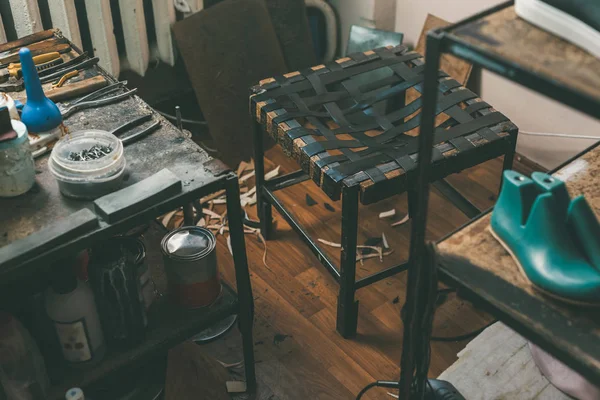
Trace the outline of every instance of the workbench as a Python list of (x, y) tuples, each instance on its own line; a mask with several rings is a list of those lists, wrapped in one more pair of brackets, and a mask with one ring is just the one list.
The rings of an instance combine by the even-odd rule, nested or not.
[[(53, 360), (46, 360), (53, 386), (49, 398), (64, 398), (65, 391), (72, 386), (89, 387), (116, 376), (127, 369), (145, 364), (156, 356), (163, 355), (169, 348), (228, 316), (238, 314), (240, 328), (243, 338), (247, 390), (253, 391), (255, 383), (252, 332), (253, 302), (246, 256), (237, 175), (221, 162), (213, 158), (135, 95), (124, 101), (76, 113), (63, 122), (70, 133), (84, 129), (100, 129), (109, 131), (142, 115), (152, 113), (153, 117), (145, 126), (161, 120), (160, 129), (125, 147), (126, 173), (123, 188), (141, 181), (166, 167), (182, 181), (182, 189), (179, 193), (112, 223), (98, 217), (98, 224), (42, 252), (28, 252), (17, 263), (0, 263), (1, 308), (10, 308), (10, 301), (21, 293), (29, 291), (33, 281), (44, 280), (55, 261), (89, 247), (96, 242), (152, 222), (156, 217), (224, 188), (227, 194), (228, 216), (237, 285), (237, 293), (224, 283), (222, 295), (211, 306), (195, 310), (185, 310), (170, 303), (167, 295), (158, 299), (149, 310), (149, 327), (144, 341), (126, 351), (118, 351), (110, 348), (101, 362), (93, 367), (79, 370), (57, 366)], [(36, 184), (27, 194), (18, 197), (0, 199), (0, 252), (10, 252), (10, 245), (58, 222), (66, 220), (74, 213), (85, 208), (94, 211), (94, 202), (70, 199), (61, 195), (57, 183), (47, 167), (49, 154), (36, 159)], [(148, 262), (157, 285), (166, 289), (158, 239), (146, 244), (149, 253)], [(100, 69), (108, 81), (116, 81)]]
[[(452, 282), (462, 288), (474, 298), (485, 303), (502, 321), (527, 338), (551, 352), (574, 369), (592, 381), (600, 381), (600, 323), (597, 309), (571, 305), (558, 301), (535, 290), (522, 274), (514, 260), (488, 230), (491, 216), (489, 212), (439, 241), (438, 256), (440, 272)], [(600, 214), (600, 147), (598, 143), (558, 169), (553, 175), (564, 181), (572, 198), (583, 194), (598, 217)]]

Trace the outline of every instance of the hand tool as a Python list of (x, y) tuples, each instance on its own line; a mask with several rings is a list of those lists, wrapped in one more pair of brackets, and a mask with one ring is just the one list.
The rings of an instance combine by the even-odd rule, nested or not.
[(68, 72), (60, 78), (57, 82), (52, 85), (52, 88), (59, 88), (63, 86), (65, 82), (71, 78), (78, 76), (80, 71), (79, 70), (76, 70)]
[(94, 77), (71, 83), (62, 87), (49, 90), (45, 92), (48, 98), (55, 102), (59, 102), (64, 101), (88, 94), (104, 87), (108, 84), (107, 80), (101, 75), (99, 75)]
[(5, 52), (22, 47), (26, 46), (33, 43), (39, 42), (43, 40), (48, 39), (53, 37), (56, 31), (53, 29), (43, 31), (39, 32), (26, 36), (17, 40), (9, 42), (4, 44), (0, 44), (0, 52)]
[(124, 85), (121, 83), (117, 83), (99, 90), (83, 98), (77, 100), (67, 105), (60, 104), (59, 108), (64, 119), (68, 118), (72, 114), (87, 108), (96, 107), (109, 104), (120, 101), (129, 97), (137, 92), (137, 88), (113, 96), (96, 100), (98, 98), (121, 88)]
[(53, 67), (49, 68), (39, 72), (39, 76), (41, 77), (45, 76), (61, 71), (66, 68), (80, 63), (86, 60), (88, 56), (88, 52), (83, 52), (82, 54), (76, 57), (66, 61), (60, 65)]
[(1, 83), (0, 86), (0, 92), (15, 92), (22, 91), (24, 88), (24, 82), (22, 78), (18, 79), (14, 78), (15, 77), (10, 77), (5, 83)]
[[(33, 58), (34, 63), (39, 74), (43, 70), (56, 66), (64, 61), (62, 59), (58, 52), (52, 52), (37, 56)], [(10, 76), (18, 79), (22, 77), (22, 71), (20, 63), (10, 63), (6, 69), (0, 71), (0, 82), (6, 82)]]
[(95, 65), (100, 61), (98, 57), (93, 58), (85, 61), (76, 65), (71, 66), (64, 68), (57, 72), (44, 76), (40, 78), (41, 82), (44, 83), (50, 82), (60, 78), (65, 74), (72, 71), (79, 70), (77, 71), (83, 70)]
[[(31, 45), (32, 49), (30, 49), (32, 56), (36, 56), (48, 53), (49, 52), (58, 52), (62, 54), (67, 52), (71, 50), (71, 46), (67, 43), (57, 43), (56, 40), (51, 39), (44, 42), (36, 43)], [(19, 61), (19, 56), (18, 52), (14, 53), (6, 54), (7, 53), (0, 54), (0, 68), (5, 68), (11, 63), (15, 63)]]
[[(145, 129), (136, 133), (130, 135), (121, 140), (124, 146), (126, 146), (132, 143), (149, 134), (160, 127), (161, 121), (157, 120), (151, 125)], [(153, 114), (147, 114), (137, 118), (122, 125), (111, 132), (113, 135), (118, 136), (123, 133), (130, 129), (131, 127), (139, 125), (153, 118)]]

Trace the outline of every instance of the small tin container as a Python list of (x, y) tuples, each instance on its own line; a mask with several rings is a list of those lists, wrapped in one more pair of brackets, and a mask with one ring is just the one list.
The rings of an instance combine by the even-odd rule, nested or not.
[(219, 295), (221, 291), (221, 286), (218, 272), (216, 254), (216, 239), (212, 232), (200, 227), (191, 226), (180, 228), (170, 232), (162, 239), (161, 246), (166, 274), (168, 279), (170, 296), (174, 302), (187, 308), (198, 308), (210, 305)]

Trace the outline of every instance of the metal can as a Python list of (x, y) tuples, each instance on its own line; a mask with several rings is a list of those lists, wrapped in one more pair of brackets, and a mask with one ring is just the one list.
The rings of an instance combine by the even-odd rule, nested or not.
[(146, 253), (145, 245), (138, 239), (125, 237), (116, 237), (103, 242), (92, 249), (91, 265), (89, 271), (91, 285), (94, 291), (103, 329), (107, 340), (113, 344), (127, 346), (141, 342), (148, 323), (140, 281), (140, 273), (147, 268), (144, 264)]
[(161, 249), (163, 254), (164, 264), (169, 286), (169, 295), (174, 302), (188, 308), (198, 308), (210, 305), (219, 295), (221, 291), (221, 286), (218, 272), (216, 254), (216, 239), (212, 232), (204, 228), (192, 226), (193, 227), (182, 227), (167, 234), (161, 241)]

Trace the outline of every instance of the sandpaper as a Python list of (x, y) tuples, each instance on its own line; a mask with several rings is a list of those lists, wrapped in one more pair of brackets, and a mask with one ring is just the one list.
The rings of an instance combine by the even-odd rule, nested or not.
[(223, 161), (232, 166), (253, 157), (253, 126), (249, 111), (249, 88), (265, 78), (285, 73), (287, 70), (277, 37), (271, 23), (269, 12), (262, 0), (226, 0), (174, 24), (173, 29), (178, 46), (183, 59), (199, 105), (208, 123), (210, 133)]

